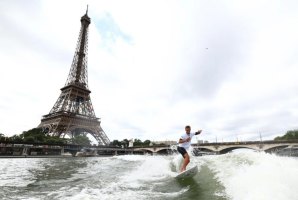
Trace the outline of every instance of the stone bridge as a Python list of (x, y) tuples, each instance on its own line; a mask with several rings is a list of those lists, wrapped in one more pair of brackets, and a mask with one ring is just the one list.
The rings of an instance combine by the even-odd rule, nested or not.
[[(257, 151), (273, 152), (290, 146), (298, 146), (298, 141), (246, 141), (244, 142), (235, 142), (213, 143), (192, 144), (192, 148), (196, 151), (209, 152), (211, 153), (222, 154), (229, 152), (235, 149), (239, 149), (243, 148), (250, 149)], [(175, 152), (176, 150), (176, 145), (160, 145), (162, 146), (146, 147), (136, 147), (132, 148), (133, 150), (134, 151), (152, 154), (167, 154), (171, 152)]]
[[(235, 149), (239, 149), (243, 148), (250, 149), (257, 151), (274, 152), (284, 148), (292, 146), (294, 147), (298, 147), (298, 140), (293, 141), (257, 141), (235, 142), (216, 143), (212, 143), (192, 144), (193, 151), (195, 155), (214, 154), (223, 154), (231, 151)], [(70, 152), (74, 155), (83, 148), (83, 146), (66, 144), (62, 145), (42, 144), (25, 144), (5, 142), (2, 141), (0, 144), (0, 156), (3, 155), (19, 156), (28, 155), (39, 155), (43, 156), (48, 155), (61, 155), (65, 152)], [(159, 145), (161, 146), (143, 147), (134, 147), (124, 148), (108, 146), (97, 146), (92, 148), (96, 150), (99, 155), (115, 155), (138, 154), (162, 154), (167, 155), (176, 152), (177, 145)]]

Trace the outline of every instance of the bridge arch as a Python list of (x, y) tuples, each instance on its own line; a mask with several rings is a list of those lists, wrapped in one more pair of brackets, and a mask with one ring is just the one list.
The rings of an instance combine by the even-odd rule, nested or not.
[(202, 151), (211, 152), (215, 152), (216, 151), (215, 148), (207, 147), (194, 147), (193, 150), (196, 151)]
[(148, 149), (143, 149), (141, 150), (142, 149), (138, 150), (138, 152), (142, 152), (144, 156), (145, 155), (153, 155), (154, 152)]
[(280, 145), (276, 145), (269, 147), (263, 150), (266, 152), (274, 152), (274, 151), (282, 149), (287, 147), (290, 145), (286, 145), (282, 144)]
[(247, 149), (251, 150), (258, 151), (259, 149), (251, 147), (240, 146), (237, 146), (233, 147), (228, 147), (220, 150), (219, 152), (220, 154), (224, 154), (232, 151), (236, 149)]
[(134, 151), (140, 152), (144, 152), (142, 153), (147, 154), (145, 153), (149, 154), (147, 153), (152, 154), (160, 154), (164, 155), (165, 154), (169, 154), (173, 152), (173, 150), (167, 146), (163, 147), (136, 147), (135, 146)]
[(135, 151), (144, 152), (144, 153), (148, 153), (152, 154), (154, 151), (152, 149), (148, 148), (136, 148)]
[(160, 149), (157, 151), (155, 152), (158, 154), (166, 155), (169, 154), (170, 151), (173, 151), (170, 149), (163, 148), (165, 149)]

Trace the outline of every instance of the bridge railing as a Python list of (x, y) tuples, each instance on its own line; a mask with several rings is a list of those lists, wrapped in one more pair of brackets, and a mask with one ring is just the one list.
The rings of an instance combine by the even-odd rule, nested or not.
[(218, 145), (240, 145), (257, 144), (275, 144), (292, 143), (298, 143), (298, 140), (282, 140), (278, 141), (272, 140), (265, 140), (261, 141), (251, 141), (235, 142), (226, 142), (210, 143), (203, 143), (197, 144), (193, 144), (191, 145), (195, 147), (199, 146), (203, 146)]

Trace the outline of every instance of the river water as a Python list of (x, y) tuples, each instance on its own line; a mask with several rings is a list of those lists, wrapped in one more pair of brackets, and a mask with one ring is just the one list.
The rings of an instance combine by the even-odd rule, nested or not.
[(47, 199), (51, 200), (60, 199), (66, 200), (87, 199), (116, 200), (127, 200), (160, 199), (164, 200), (171, 199), (187, 200), (191, 199), (210, 200), (223, 200), (227, 199), (238, 200), (298, 200), (298, 158), (280, 157), (269, 154), (253, 152), (239, 152), (222, 155), (216, 155), (197, 157), (191, 157), (191, 165), (197, 165), (199, 169), (198, 174), (192, 178), (178, 181), (174, 177), (177, 173), (178, 166), (182, 157), (178, 155), (164, 156), (145, 156), (131, 155), (108, 157), (78, 158), (26, 158), (0, 159), (0, 199)]

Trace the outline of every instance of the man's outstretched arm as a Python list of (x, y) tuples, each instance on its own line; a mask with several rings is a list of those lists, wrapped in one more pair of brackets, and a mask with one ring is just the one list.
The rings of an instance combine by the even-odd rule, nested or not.
[(199, 135), (202, 131), (203, 130), (197, 130), (199, 131), (195, 132), (195, 135)]

